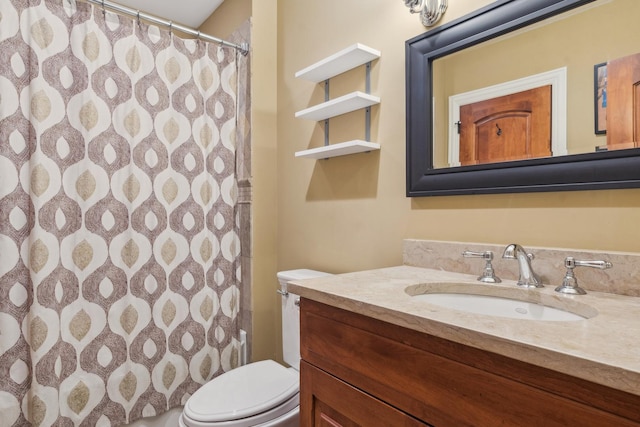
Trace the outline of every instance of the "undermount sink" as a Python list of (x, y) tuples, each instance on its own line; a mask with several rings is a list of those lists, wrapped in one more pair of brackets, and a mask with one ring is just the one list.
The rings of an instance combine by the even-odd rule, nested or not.
[(544, 321), (579, 321), (588, 319), (596, 316), (598, 312), (593, 307), (579, 302), (530, 290), (501, 288), (482, 285), (476, 285), (452, 283), (437, 283), (439, 284), (420, 285), (412, 286), (406, 289), (407, 293), (412, 296), (412, 300), (421, 301), (444, 308), (476, 314), (518, 319)]

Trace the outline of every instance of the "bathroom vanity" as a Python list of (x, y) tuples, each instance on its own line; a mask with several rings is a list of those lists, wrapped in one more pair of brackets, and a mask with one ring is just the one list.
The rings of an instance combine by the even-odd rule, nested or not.
[(640, 298), (600, 293), (577, 297), (555, 296), (550, 286), (524, 295), (534, 295), (532, 302), (547, 302), (579, 312), (588, 307), (592, 310), (583, 321), (546, 321), (513, 319), (462, 312), (439, 307), (413, 298), (412, 294), (430, 292), (431, 287), (479, 286), (498, 294), (517, 286), (510, 281), (497, 285), (478, 284), (471, 275), (403, 266), (288, 284), (291, 291), (301, 296), (301, 426), (570, 426), (640, 426), (640, 351), (637, 346), (640, 329)]

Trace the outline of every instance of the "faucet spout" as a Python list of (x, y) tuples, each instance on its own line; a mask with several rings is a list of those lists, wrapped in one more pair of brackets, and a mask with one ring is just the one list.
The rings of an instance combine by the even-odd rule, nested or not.
[(543, 287), (540, 279), (534, 272), (531, 265), (531, 260), (534, 258), (532, 254), (528, 254), (522, 246), (516, 243), (507, 245), (503, 253), (502, 259), (514, 259), (518, 261), (519, 269), (519, 278), (517, 284), (518, 286), (530, 288), (536, 288)]

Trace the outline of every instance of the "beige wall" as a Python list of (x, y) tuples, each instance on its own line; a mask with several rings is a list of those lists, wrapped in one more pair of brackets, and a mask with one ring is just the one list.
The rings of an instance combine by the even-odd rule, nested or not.
[(251, 349), (253, 361), (271, 358), (281, 359), (279, 298), (275, 292), (277, 288), (277, 202), (276, 171), (277, 137), (276, 119), (277, 115), (277, 57), (278, 53), (277, 32), (277, 0), (226, 0), (200, 29), (218, 37), (224, 37), (232, 32), (250, 17), (251, 21), (251, 57), (252, 151), (251, 178), (253, 190), (252, 215), (253, 219), (251, 288), (252, 314), (253, 325)]
[[(278, 178), (279, 224), (278, 264), (280, 268), (311, 267), (339, 272), (372, 268), (400, 263), (401, 240), (406, 237), (506, 244), (514, 240), (523, 245), (630, 251), (640, 251), (640, 227), (636, 225), (640, 210), (640, 190), (624, 190), (498, 195), (485, 195), (405, 199), (405, 142), (404, 41), (425, 30), (399, 1), (372, 0), (365, 3), (334, 0), (319, 2), (304, 0), (279, 0)], [(321, 161), (293, 158), (295, 151), (322, 144), (321, 125), (307, 121), (294, 119), (294, 112), (312, 105), (321, 97), (322, 86), (293, 78), (296, 71), (354, 42), (360, 42), (381, 50), (382, 56), (374, 65), (372, 91), (381, 97), (381, 106), (374, 108), (372, 138), (383, 146), (379, 153), (357, 155)], [(444, 17), (449, 20), (458, 16), (450, 9)], [(467, 1), (466, 13), (479, 2)], [(332, 128), (332, 137), (339, 138), (338, 131)], [(357, 119), (359, 113), (350, 113)]]
[(278, 140), (276, 122), (278, 113), (277, 108), (277, 59), (278, 54), (277, 31), (276, 33), (278, 0), (252, 0), (252, 129), (253, 219), (253, 286), (252, 290), (253, 312), (253, 360), (281, 357), (280, 332), (280, 300), (275, 292), (277, 288), (277, 216), (278, 212), (276, 175)]
[[(399, 1), (373, 0), (365, 3), (334, 0), (319, 2), (303, 0), (279, 0), (278, 105), (278, 237), (278, 268), (309, 267), (338, 272), (372, 268), (400, 263), (401, 240), (408, 237), (447, 240), (470, 241), (506, 244), (512, 241), (527, 245), (610, 250), (639, 251), (640, 229), (636, 224), (640, 209), (640, 190), (629, 190), (445, 197), (405, 199), (405, 144), (404, 41), (425, 30)], [(322, 128), (316, 123), (294, 119), (294, 113), (321, 100), (322, 86), (293, 78), (296, 71), (355, 42), (360, 42), (382, 51), (382, 57), (374, 63), (372, 89), (383, 101), (373, 112), (373, 139), (383, 146), (379, 153), (357, 155), (321, 161), (294, 159), (293, 152), (322, 144)], [(466, 1), (466, 9), (449, 10), (444, 17), (449, 20), (471, 10), (478, 2)], [(341, 137), (338, 125), (330, 130), (333, 143)], [(356, 120), (364, 113), (351, 113), (345, 121)]]
[[(640, 190), (621, 190), (553, 193), (461, 196), (409, 199), (405, 197), (405, 138), (404, 41), (425, 31), (415, 15), (411, 15), (400, 0), (345, 1), (341, 0), (254, 0), (252, 14), (253, 30), (252, 61), (254, 163), (254, 296), (255, 326), (254, 359), (280, 356), (279, 300), (274, 295), (276, 270), (310, 268), (334, 272), (345, 272), (401, 264), (402, 239), (409, 238), (479, 242), (501, 244), (517, 242), (525, 246), (538, 246), (627, 251), (640, 251)], [(372, 65), (372, 92), (383, 100), (372, 112), (372, 139), (383, 146), (379, 152), (342, 157), (321, 161), (294, 158), (294, 152), (323, 144), (323, 134), (321, 124), (294, 118), (294, 113), (322, 101), (323, 86), (294, 78), (295, 72), (358, 41), (380, 50), (383, 56)], [(364, 137), (362, 111), (331, 120), (331, 142)], [(365, 71), (357, 69), (331, 81), (332, 98), (361, 87)], [(459, 0), (450, 4), (444, 20), (451, 20), (491, 1)]]
[(252, 15), (252, 0), (230, 0), (223, 1), (213, 14), (203, 23), (199, 29), (203, 32), (214, 36), (220, 38), (224, 39), (232, 33)]

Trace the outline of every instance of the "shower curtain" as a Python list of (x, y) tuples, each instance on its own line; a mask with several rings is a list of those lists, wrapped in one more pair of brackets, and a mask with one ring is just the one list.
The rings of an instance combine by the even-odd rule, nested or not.
[(238, 364), (239, 246), (236, 212), (237, 189), (235, 163), (238, 67), (241, 56), (231, 49), (197, 40), (183, 40), (167, 31), (71, 0), (1, 0), (0, 5), (0, 426), (112, 426), (161, 413), (184, 402), (201, 384)]

